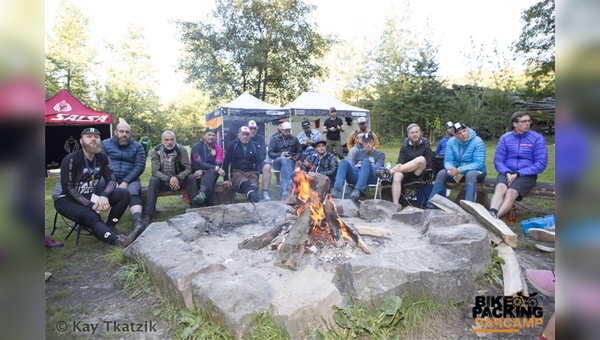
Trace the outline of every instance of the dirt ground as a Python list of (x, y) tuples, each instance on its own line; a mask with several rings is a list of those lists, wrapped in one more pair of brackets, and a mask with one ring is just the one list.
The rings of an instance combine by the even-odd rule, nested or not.
[[(106, 260), (103, 256), (110, 251), (110, 246), (106, 246), (88, 236), (84, 236), (77, 247), (73, 236), (65, 242), (65, 247), (47, 249), (47, 259), (57, 259), (60, 252), (66, 252), (68, 247), (78, 248), (64, 260), (71, 264), (67, 266), (57, 266), (52, 276), (46, 283), (46, 336), (50, 339), (101, 337), (105, 338), (146, 339), (158, 339), (173, 338), (173, 325), (161, 318), (161, 300), (148, 294), (133, 296), (119, 285), (115, 276), (119, 267), (108, 268)], [(466, 301), (458, 306), (458, 315), (449, 316), (443, 327), (434, 333), (439, 334), (439, 338), (464, 339), (477, 339), (481, 337), (492, 339), (537, 339), (542, 332), (542, 328), (524, 329), (519, 333), (476, 333), (472, 331), (475, 321), (472, 316), (473, 301)], [(518, 258), (522, 268), (545, 269), (554, 269), (554, 253), (544, 253), (532, 247), (533, 243), (528, 240), (526, 244), (515, 249)], [(535, 297), (543, 310), (544, 325), (548, 320), (554, 309), (554, 299), (539, 294)], [(479, 295), (493, 296), (502, 295), (502, 290), (485, 283), (478, 292)], [(530, 294), (537, 291), (529, 285)]]

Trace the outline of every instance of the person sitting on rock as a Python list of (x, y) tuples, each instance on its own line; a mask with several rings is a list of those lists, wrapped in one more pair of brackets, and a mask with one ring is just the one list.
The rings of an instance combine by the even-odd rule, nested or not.
[(190, 160), (192, 173), (196, 179), (196, 186), (199, 190), (196, 198), (190, 201), (193, 207), (202, 206), (213, 206), (216, 199), (215, 187), (219, 176), (224, 176), (225, 172), (221, 167), (223, 160), (223, 149), (215, 142), (217, 129), (207, 127), (201, 141), (192, 145)]
[(231, 141), (226, 150), (223, 166), (224, 176), (223, 176), (225, 188), (229, 189), (233, 186), (237, 192), (244, 194), (250, 202), (259, 202), (260, 198), (258, 194), (259, 175), (263, 161), (257, 145), (251, 139), (251, 133), (249, 127), (243, 126), (238, 131), (238, 139)]
[(477, 183), (481, 183), (486, 176), (486, 154), (485, 145), (482, 139), (476, 135), (474, 131), (458, 121), (453, 127), (454, 133), (454, 137), (449, 140), (445, 153), (444, 160), (444, 168), (437, 173), (432, 191), (428, 199), (430, 199), (444, 188), (446, 181), (454, 180), (457, 182), (465, 182), (466, 190), (465, 200), (474, 202), (477, 194)]
[(345, 183), (352, 184), (356, 186), (350, 197), (355, 203), (362, 196), (366, 195), (367, 184), (376, 184), (377, 180), (376, 171), (383, 166), (385, 159), (385, 154), (379, 151), (374, 148), (374, 138), (372, 133), (366, 133), (362, 140), (363, 148), (354, 154), (354, 158), (349, 160), (345, 159), (340, 162), (336, 176), (334, 187), (331, 191), (332, 198), (341, 198), (341, 190)]

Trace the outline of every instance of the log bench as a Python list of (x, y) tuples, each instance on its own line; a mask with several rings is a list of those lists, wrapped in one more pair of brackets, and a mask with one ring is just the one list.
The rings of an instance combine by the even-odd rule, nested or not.
[[(215, 189), (216, 195), (215, 205), (231, 204), (234, 203), (235, 195), (235, 191), (231, 188), (226, 190), (223, 183), (224, 182), (220, 181), (216, 183)], [(173, 196), (187, 195), (187, 191), (186, 188), (181, 188), (177, 191), (167, 190), (161, 190), (158, 195), (158, 197)], [(145, 205), (147, 196), (148, 190), (147, 186), (142, 187), (140, 196)]]

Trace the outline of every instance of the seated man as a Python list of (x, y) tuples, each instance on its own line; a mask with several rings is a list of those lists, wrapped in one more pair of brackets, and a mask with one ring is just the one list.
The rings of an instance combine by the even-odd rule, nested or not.
[(436, 174), (441, 170), (445, 168), (444, 163), (444, 158), (447, 146), (448, 141), (454, 136), (454, 123), (448, 121), (445, 125), (446, 136), (438, 142), (434, 155), (433, 170)]
[(315, 152), (314, 147), (314, 141), (322, 139), (321, 135), (319, 131), (311, 128), (310, 121), (304, 119), (301, 124), (303, 130), (297, 137), (302, 149), (302, 155), (301, 160), (304, 161), (308, 157)]
[(408, 137), (405, 141), (399, 152), (397, 163), (390, 172), (393, 177), (392, 182), (392, 202), (399, 205), (402, 187), (401, 186), (403, 182), (411, 182), (419, 178), (425, 169), (430, 168), (432, 163), (433, 155), (429, 142), (423, 137), (419, 125), (412, 123), (407, 128)]
[(161, 143), (151, 151), (151, 162), (152, 176), (149, 181), (146, 202), (143, 213), (143, 224), (147, 227), (152, 221), (156, 210), (156, 206), (159, 190), (171, 190), (176, 191), (183, 187), (187, 188), (187, 193), (190, 200), (197, 195), (197, 189), (194, 175), (191, 174), (191, 169), (186, 149), (177, 143), (175, 133), (167, 129), (161, 136)]
[(241, 126), (238, 132), (238, 139), (231, 141), (227, 148), (223, 164), (224, 176), (224, 186), (229, 189), (233, 186), (237, 192), (245, 194), (248, 200), (252, 202), (259, 202), (260, 198), (258, 194), (258, 180), (260, 168), (263, 162), (260, 156), (258, 146), (250, 140), (250, 129), (245, 126)]
[(291, 134), (291, 124), (288, 122), (283, 122), (281, 133), (275, 135), (271, 138), (268, 153), (270, 158), (274, 159), (273, 166), (274, 170), (280, 170), (281, 174), (280, 199), (282, 201), (286, 201), (291, 189), (293, 170), (295, 166), (295, 162), (300, 159), (302, 150), (297, 138)]
[(140, 196), (141, 190), (141, 182), (139, 176), (145, 171), (147, 153), (141, 144), (133, 140), (131, 133), (131, 126), (124, 122), (116, 125), (115, 136), (102, 142), (102, 151), (108, 155), (117, 181), (117, 187), (127, 189), (130, 194), (130, 211), (132, 215), (134, 228), (138, 225), (143, 227), (142, 220), (142, 200)]
[(514, 130), (503, 135), (498, 142), (494, 158), (494, 165), (498, 173), (495, 189), (490, 206), (490, 214), (494, 217), (503, 217), (513, 205), (515, 200), (520, 201), (536, 184), (537, 176), (545, 170), (548, 162), (548, 153), (544, 136), (534, 131), (530, 131), (532, 121), (529, 114), (525, 111), (518, 111), (513, 114), (511, 118)]
[(271, 161), (267, 157), (266, 150), (265, 137), (258, 134), (258, 125), (254, 120), (250, 120), (247, 125), (249, 129), (251, 136), (251, 141), (255, 143), (258, 148), (258, 152), (262, 163), (261, 173), (262, 173), (262, 186), (261, 201), (269, 201), (270, 197), (268, 191), (270, 186), (271, 176)]
[(445, 153), (444, 163), (445, 169), (440, 170), (436, 176), (434, 185), (431, 193), (429, 199), (443, 189), (446, 181), (453, 180), (460, 182), (464, 181), (466, 186), (466, 191), (465, 200), (475, 202), (477, 191), (477, 182), (481, 183), (486, 176), (486, 151), (484, 143), (480, 137), (476, 136), (475, 132), (458, 121), (454, 126), (454, 136), (456, 137), (449, 140)]
[[(115, 227), (129, 204), (129, 192), (123, 188), (117, 188), (116, 179), (109, 162), (108, 156), (101, 152), (100, 131), (95, 128), (85, 128), (82, 133), (80, 141), (82, 148), (67, 155), (62, 162), (58, 181), (52, 193), (55, 208), (57, 212), (77, 223), (83, 228), (90, 231), (96, 238), (104, 242), (125, 247), (132, 243), (135, 239), (144, 229), (142, 225), (136, 225), (129, 235), (117, 234)], [(110, 210), (106, 224), (102, 219), (98, 212), (103, 211)], [(106, 183), (102, 188), (99, 183), (102, 177)]]
[(350, 197), (355, 203), (362, 196), (366, 195), (366, 189), (368, 184), (376, 184), (377, 180), (376, 171), (383, 166), (385, 159), (385, 154), (379, 151), (374, 148), (374, 136), (370, 133), (366, 133), (362, 140), (363, 148), (354, 154), (353, 159), (341, 161), (337, 172), (334, 187), (331, 191), (331, 196), (335, 198), (341, 198), (341, 190), (345, 183), (354, 184), (355, 188)]
[(319, 173), (329, 177), (331, 187), (334, 184), (338, 167), (338, 162), (335, 156), (327, 151), (326, 146), (326, 141), (322, 139), (317, 139), (313, 141), (316, 152), (310, 155), (302, 164), (302, 169), (307, 172), (309, 177), (314, 177), (314, 173)]
[(221, 167), (223, 160), (223, 149), (215, 142), (216, 134), (216, 129), (207, 127), (203, 135), (202, 141), (194, 144), (191, 148), (191, 169), (196, 180), (196, 188), (200, 188), (198, 194), (194, 200), (190, 195), (190, 202), (192, 207), (207, 206), (213, 206), (216, 198), (215, 188), (218, 177), (225, 175), (225, 171)]
[(353, 147), (361, 144), (357, 137), (366, 133), (372, 133), (375, 143), (374, 145), (375, 149), (379, 149), (379, 141), (377, 135), (367, 128), (367, 119), (364, 117), (359, 117), (357, 121), (359, 128), (352, 133), (350, 135), (346, 145), (348, 150), (351, 150)]
[(363, 148), (362, 141), (362, 139), (364, 135), (364, 133), (360, 132), (356, 135), (355, 139), (355, 143), (356, 143), (353, 147), (349, 149), (348, 154), (348, 159), (352, 159), (355, 153), (359, 150)]

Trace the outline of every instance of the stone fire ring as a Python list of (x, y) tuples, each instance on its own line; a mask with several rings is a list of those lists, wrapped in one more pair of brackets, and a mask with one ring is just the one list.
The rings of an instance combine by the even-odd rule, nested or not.
[(210, 314), (213, 319), (224, 325), (237, 337), (241, 337), (248, 331), (254, 312), (266, 310), (281, 324), (291, 337), (296, 338), (311, 326), (324, 328), (323, 319), (332, 321), (333, 305), (344, 306), (351, 296), (367, 304), (375, 302), (378, 306), (387, 295), (401, 296), (407, 292), (417, 297), (424, 295), (442, 301), (448, 298), (455, 302), (461, 302), (474, 294), (473, 278), (483, 273), (490, 260), (490, 244), (486, 230), (476, 225), (467, 223), (466, 217), (437, 210), (405, 209), (388, 201), (368, 200), (362, 203), (360, 209), (349, 200), (335, 200), (344, 221), (350, 224), (385, 228), (393, 231), (390, 238), (363, 237), (375, 254), (367, 255), (350, 241), (345, 247), (336, 248), (331, 245), (320, 248), (312, 247), (312, 252), (304, 255), (297, 272), (274, 266), (275, 251), (268, 247), (258, 250), (238, 249), (238, 244), (244, 240), (263, 233), (285, 218), (286, 206), (280, 202), (263, 202), (256, 204), (256, 209), (249, 203), (216, 206), (196, 209), (188, 209), (186, 213), (163, 222), (152, 223), (135, 242), (125, 249), (124, 255), (130, 258), (138, 256), (144, 260), (153, 279), (168, 290), (188, 308), (198, 308)]

